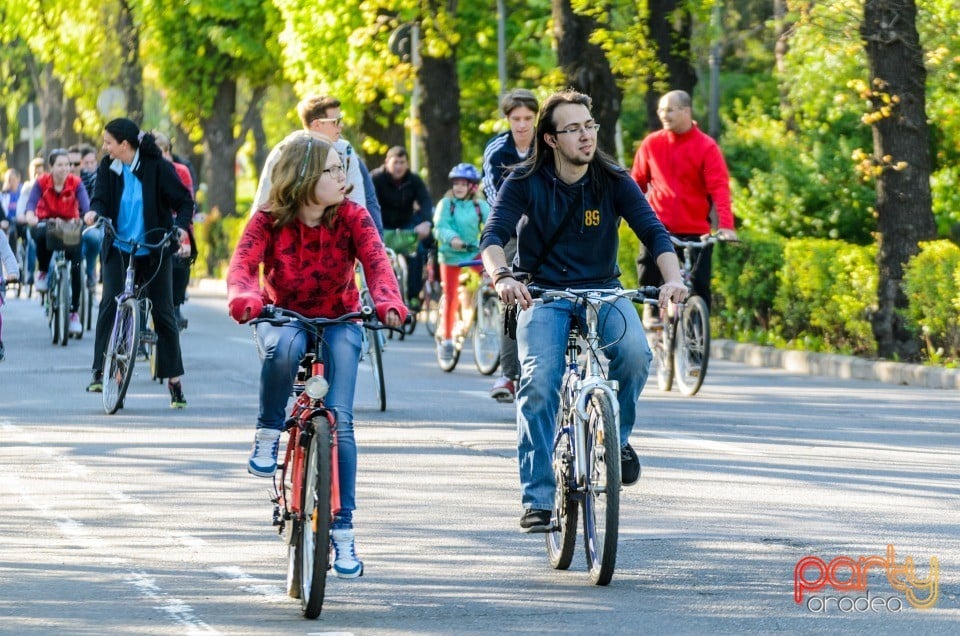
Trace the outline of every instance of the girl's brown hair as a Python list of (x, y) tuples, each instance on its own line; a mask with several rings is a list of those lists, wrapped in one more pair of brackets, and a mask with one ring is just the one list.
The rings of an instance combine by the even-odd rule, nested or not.
[[(321, 177), (329, 155), (333, 150), (332, 144), (305, 131), (288, 139), (281, 149), (280, 156), (273, 168), (271, 174), (270, 205), (269, 212), (274, 218), (274, 227), (284, 227), (294, 219), (301, 205), (309, 203), (317, 205), (315, 190), (317, 182)], [(321, 223), (327, 227), (332, 227), (339, 204), (326, 207), (321, 217)]]

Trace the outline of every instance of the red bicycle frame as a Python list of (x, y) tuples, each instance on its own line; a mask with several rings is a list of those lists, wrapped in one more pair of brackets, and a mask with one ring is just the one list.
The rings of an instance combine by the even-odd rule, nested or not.
[[(290, 417), (297, 422), (290, 430), (281, 477), (281, 485), (286, 482), (286, 474), (288, 470), (292, 471), (290, 477), (291, 491), (290, 495), (291, 501), (287, 501), (283, 494), (283, 488), (279, 488), (282, 506), (293, 517), (303, 521), (301, 505), (304, 473), (304, 450), (300, 442), (300, 434), (308, 429), (309, 423), (314, 417), (322, 416), (327, 418), (332, 435), (331, 458), (331, 520), (340, 510), (341, 505), (339, 488), (338, 451), (336, 420), (332, 412), (326, 409), (321, 399), (312, 399), (304, 392), (298, 396)], [(311, 370), (313, 376), (323, 377), (323, 363), (314, 361)]]

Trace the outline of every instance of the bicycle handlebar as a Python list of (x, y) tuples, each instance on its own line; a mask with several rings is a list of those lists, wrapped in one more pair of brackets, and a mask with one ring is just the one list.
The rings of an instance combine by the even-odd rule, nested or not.
[(724, 238), (716, 234), (705, 234), (700, 236), (699, 240), (693, 241), (686, 241), (678, 238), (671, 234), (670, 239), (674, 246), (686, 248), (701, 248), (721, 242), (741, 242), (737, 239), (732, 239)]
[[(160, 241), (154, 244), (120, 238), (117, 234), (112, 222), (109, 218), (102, 216), (98, 216), (94, 224), (83, 229), (83, 233), (90, 231), (96, 227), (102, 227), (106, 233), (110, 235), (116, 243), (121, 243), (131, 248), (131, 252), (135, 252), (142, 248), (152, 250), (161, 248), (172, 242), (173, 238), (177, 236), (179, 228), (176, 226), (166, 231)], [(144, 233), (144, 238), (152, 232), (156, 232), (165, 228), (154, 228)]]
[(635, 289), (605, 288), (595, 288), (575, 289), (569, 288), (561, 290), (543, 288), (535, 285), (526, 286), (533, 297), (543, 303), (549, 303), (559, 299), (582, 300), (592, 297), (602, 302), (610, 301), (623, 297), (637, 303), (645, 303), (656, 304), (660, 288), (653, 286), (647, 286)]
[(402, 333), (402, 329), (389, 326), (377, 320), (373, 307), (363, 306), (360, 311), (348, 313), (336, 318), (308, 318), (295, 311), (274, 305), (265, 305), (259, 316), (249, 323), (254, 325), (265, 322), (277, 326), (290, 323), (295, 320), (317, 329), (337, 324), (342, 324), (361, 320), (365, 328), (377, 330), (385, 329)]

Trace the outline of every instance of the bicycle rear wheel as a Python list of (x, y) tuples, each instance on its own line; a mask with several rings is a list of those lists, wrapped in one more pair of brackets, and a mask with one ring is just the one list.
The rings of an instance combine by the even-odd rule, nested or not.
[(439, 283), (428, 281), (425, 285), (421, 308), (422, 321), (429, 335), (434, 336), (437, 330), (440, 313), (440, 300), (441, 294), (439, 290)]
[(710, 337), (709, 314), (706, 303), (701, 297), (691, 296), (687, 301), (677, 327), (674, 356), (675, 364), (675, 377), (679, 389), (684, 395), (691, 396), (698, 392), (705, 378), (709, 359)]
[(438, 307), (438, 323), (434, 334), (437, 363), (440, 369), (446, 372), (452, 372), (457, 366), (462, 349), (458, 345), (457, 327), (455, 326), (451, 335), (454, 343), (454, 349), (451, 357), (447, 359), (442, 356), (442, 344), (443, 340), (442, 336), (440, 323), (443, 319), (446, 303), (446, 298), (441, 296)]
[(498, 369), (500, 361), (500, 335), (502, 330), (501, 314), (499, 301), (494, 291), (486, 288), (482, 288), (478, 292), (476, 314), (473, 341), (475, 365), (480, 373), (484, 375), (491, 375)]
[(312, 432), (304, 461), (304, 474), (302, 507), (303, 519), (299, 540), (300, 594), (302, 612), (306, 618), (316, 618), (320, 615), (324, 598), (326, 578), (330, 560), (331, 489), (332, 463), (331, 453), (332, 435), (330, 423), (326, 417), (319, 416), (310, 421)]
[(552, 515), (553, 529), (545, 535), (548, 557), (551, 567), (563, 570), (568, 569), (572, 561), (577, 537), (578, 503), (570, 497), (568, 482), (573, 454), (567, 421), (561, 403), (556, 419), (556, 429), (553, 453), (553, 466), (556, 483), (554, 506)]
[(41, 293), (41, 298), (47, 318), (53, 345), (58, 345), (60, 338), (60, 322), (57, 314), (59, 305), (57, 297), (57, 293), (59, 287), (54, 268), (52, 266), (48, 271), (48, 287), (47, 291)]
[(583, 522), (585, 551), (591, 581), (597, 585), (607, 585), (612, 578), (615, 569), (619, 526), (619, 498), (621, 482), (619, 432), (612, 405), (606, 393), (593, 393), (587, 407), (587, 468), (586, 491), (583, 503), (584, 518)]
[(673, 337), (677, 324), (671, 319), (665, 317), (662, 326), (653, 334), (653, 351), (656, 363), (656, 375), (658, 387), (661, 391), (669, 392), (672, 387), (674, 375), (674, 362), (673, 351), (675, 344), (675, 337)]
[(105, 352), (103, 386), (102, 396), (104, 409), (107, 414), (113, 414), (123, 406), (124, 399), (133, 371), (139, 343), (139, 313), (137, 300), (128, 298), (118, 307), (112, 332)]

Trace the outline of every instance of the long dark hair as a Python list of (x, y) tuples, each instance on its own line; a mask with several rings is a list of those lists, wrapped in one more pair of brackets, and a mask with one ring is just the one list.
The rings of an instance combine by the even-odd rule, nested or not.
[[(525, 178), (539, 171), (545, 163), (554, 165), (554, 149), (545, 141), (545, 135), (557, 133), (554, 115), (556, 108), (564, 104), (581, 105), (590, 110), (592, 105), (592, 99), (587, 95), (568, 88), (553, 94), (544, 101), (538, 115), (534, 138), (534, 152), (522, 162), (515, 166), (516, 178)], [(623, 178), (625, 172), (611, 156), (602, 151), (598, 147), (588, 167), (588, 173), (591, 178), (591, 188), (598, 201), (610, 180)]]
[(162, 154), (153, 135), (140, 129), (136, 123), (126, 118), (117, 118), (106, 123), (105, 130), (118, 142), (126, 141), (134, 150), (139, 149), (141, 157), (161, 158)]

